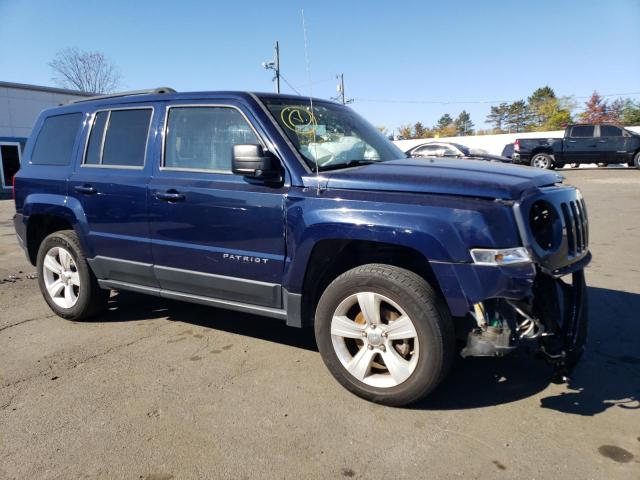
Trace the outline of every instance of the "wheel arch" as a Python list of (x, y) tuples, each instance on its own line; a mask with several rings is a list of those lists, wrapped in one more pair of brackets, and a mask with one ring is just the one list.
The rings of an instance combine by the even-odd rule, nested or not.
[(441, 297), (446, 304), (446, 301), (437, 278), (427, 258), (419, 251), (409, 246), (375, 241), (354, 239), (324, 239), (315, 243), (308, 260), (302, 284), (302, 300), (301, 311), (303, 323), (308, 325), (313, 323), (314, 311), (321, 294), (333, 280), (346, 271), (359, 266), (372, 263), (388, 264), (411, 271), (424, 278)]
[(86, 225), (86, 220), (81, 206), (77, 199), (55, 195), (41, 194), (32, 194), (25, 199), (23, 213), (26, 225), (26, 234), (25, 243), (29, 260), (34, 266), (36, 263), (37, 253), (41, 243), (48, 234), (63, 230), (72, 230), (76, 232), (84, 252), (88, 257), (89, 250), (85, 238), (83, 225)]

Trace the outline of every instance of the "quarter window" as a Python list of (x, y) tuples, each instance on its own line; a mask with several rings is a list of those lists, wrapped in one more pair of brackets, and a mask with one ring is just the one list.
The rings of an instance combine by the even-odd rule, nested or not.
[(69, 165), (71, 162), (75, 140), (82, 120), (82, 113), (69, 114), (59, 115), (46, 118), (36, 140), (31, 158), (31, 164), (52, 165)]
[(600, 128), (600, 136), (603, 137), (618, 137), (622, 136), (622, 130), (619, 128), (614, 126), (608, 125), (601, 125)]
[(242, 144), (260, 144), (259, 140), (241, 113), (235, 109), (227, 107), (171, 107), (168, 112), (164, 166), (167, 168), (193, 170), (206, 170), (226, 172), (231, 172), (231, 158), (233, 145)]
[(152, 111), (149, 107), (142, 109), (128, 109), (96, 112), (85, 156), (85, 165), (97, 165), (131, 167), (144, 167), (147, 140)]
[(594, 126), (590, 125), (580, 125), (572, 127), (571, 133), (571, 137), (583, 138), (586, 137), (594, 137)]

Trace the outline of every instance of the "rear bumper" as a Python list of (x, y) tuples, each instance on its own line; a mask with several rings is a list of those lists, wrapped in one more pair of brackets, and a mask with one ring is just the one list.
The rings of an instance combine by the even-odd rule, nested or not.
[(26, 225), (24, 216), (22, 214), (16, 213), (13, 218), (14, 227), (16, 232), (17, 241), (27, 257), (28, 257), (28, 251), (26, 241)]
[(514, 152), (512, 156), (512, 162), (515, 164), (524, 164), (529, 165), (530, 163), (530, 155), (526, 153), (524, 153)]

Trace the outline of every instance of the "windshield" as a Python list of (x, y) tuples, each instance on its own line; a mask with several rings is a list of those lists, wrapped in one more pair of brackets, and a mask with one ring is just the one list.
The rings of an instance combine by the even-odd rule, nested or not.
[(349, 108), (328, 102), (314, 101), (312, 112), (309, 100), (302, 99), (272, 98), (268, 97), (262, 99), (268, 109), (311, 169), (326, 170), (349, 167), (369, 163), (378, 162), (407, 157), (402, 151), (382, 135), (378, 130)]

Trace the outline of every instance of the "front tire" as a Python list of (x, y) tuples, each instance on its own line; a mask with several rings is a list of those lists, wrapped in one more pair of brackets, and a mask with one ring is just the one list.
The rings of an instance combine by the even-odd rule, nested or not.
[(597, 165), (598, 168), (605, 168), (609, 165), (606, 163), (602, 162), (598, 162)]
[(634, 167), (638, 169), (640, 169), (640, 151), (638, 151), (634, 156), (633, 160), (632, 161), (628, 163), (628, 166), (632, 168)]
[(83, 254), (77, 235), (71, 229), (52, 233), (44, 239), (39, 248), (37, 258), (38, 283), (43, 296), (50, 308), (59, 316), (66, 319), (78, 321), (85, 320), (102, 312), (106, 307), (110, 291), (101, 289)]
[(553, 163), (554, 159), (551, 155), (544, 153), (537, 153), (532, 157), (531, 162), (531, 166), (537, 168), (546, 169), (550, 169), (553, 167)]
[(447, 309), (430, 285), (415, 273), (393, 266), (381, 264), (368, 264), (350, 270), (336, 278), (323, 293), (317, 307), (315, 321), (315, 336), (323, 361), (334, 377), (349, 391), (370, 401), (392, 406), (408, 405), (426, 397), (441, 381), (447, 373), (453, 358), (455, 343), (453, 324)]

